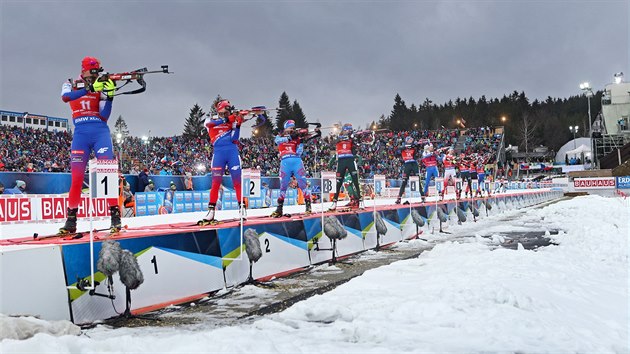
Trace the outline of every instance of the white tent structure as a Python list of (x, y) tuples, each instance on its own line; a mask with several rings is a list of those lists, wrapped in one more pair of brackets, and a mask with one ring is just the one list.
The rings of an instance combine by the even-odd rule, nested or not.
[(555, 162), (560, 163), (565, 163), (565, 157), (567, 156), (570, 158), (575, 156), (581, 158), (581, 152), (576, 155), (568, 153), (571, 151), (576, 150), (583, 145), (585, 146), (587, 151), (583, 154), (588, 157), (591, 158), (591, 152), (589, 147), (590, 145), (590, 139), (586, 137), (582, 137), (571, 140), (562, 146), (558, 151), (555, 157)]
[(590, 157), (591, 151), (591, 149), (586, 145), (581, 145), (575, 149), (566, 152), (570, 159), (572, 157), (581, 158), (582, 154), (584, 154), (584, 156)]

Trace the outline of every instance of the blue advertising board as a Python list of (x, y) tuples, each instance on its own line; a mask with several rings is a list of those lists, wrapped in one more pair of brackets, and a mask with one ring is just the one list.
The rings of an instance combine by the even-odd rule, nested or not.
[(616, 177), (616, 188), (621, 189), (630, 189), (630, 176), (623, 176), (619, 177)]

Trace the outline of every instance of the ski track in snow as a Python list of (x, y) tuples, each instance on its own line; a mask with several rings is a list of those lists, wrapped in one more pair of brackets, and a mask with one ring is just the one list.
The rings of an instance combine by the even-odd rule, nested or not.
[[(354, 353), (435, 352), (628, 352), (628, 298), (628, 252), (630, 211), (627, 203), (620, 199), (586, 196), (554, 203), (542, 208), (529, 208), (508, 211), (474, 223), (470, 220), (461, 226), (451, 226), (452, 235), (424, 234), (429, 240), (448, 239), (418, 257), (373, 269), (328, 292), (295, 304), (286, 310), (247, 324), (217, 328), (208, 325), (173, 328), (149, 327), (112, 329), (102, 326), (84, 332), (84, 336), (54, 336), (40, 333), (24, 341), (5, 340), (0, 343), (1, 353), (26, 352), (52, 352), (75, 353), (124, 352), (311, 353), (333, 352)], [(557, 245), (535, 250), (495, 248), (500, 232), (562, 229), (559, 234), (550, 236)], [(268, 296), (267, 290), (251, 287), (240, 289), (254, 298)], [(413, 241), (396, 247), (422, 247), (427, 242)], [(317, 267), (315, 271), (339, 271), (338, 267)]]

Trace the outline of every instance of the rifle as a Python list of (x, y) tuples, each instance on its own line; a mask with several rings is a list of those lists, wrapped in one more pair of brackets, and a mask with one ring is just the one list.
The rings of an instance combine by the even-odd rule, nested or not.
[[(255, 106), (249, 109), (237, 109), (233, 106), (229, 107), (229, 111), (233, 111), (237, 112), (245, 118), (242, 121), (243, 123), (255, 118), (256, 120), (252, 128), (257, 128), (265, 124), (267, 117), (269, 111), (279, 111), (283, 108), (268, 108), (265, 106)], [(205, 116), (213, 117), (212, 112), (208, 112)]]
[(315, 130), (314, 131), (310, 131), (306, 128), (299, 129), (293, 134), (292, 135), (299, 138), (303, 139), (303, 142), (306, 142), (312, 139), (319, 137), (321, 137), (321, 123), (307, 123), (307, 125), (314, 126), (315, 126)]
[[(109, 73), (105, 72), (96, 80), (101, 81), (105, 81), (109, 80), (116, 81), (126, 81), (123, 85), (116, 87), (116, 91), (120, 90), (120, 89), (133, 81), (137, 81), (141, 88), (135, 90), (117, 93), (113, 95), (116, 96), (126, 94), (136, 94), (144, 92), (146, 89), (146, 83), (144, 80), (144, 75), (148, 74), (159, 73), (172, 74), (174, 73), (169, 71), (168, 65), (162, 65), (161, 70), (149, 71), (146, 67), (129, 72), (117, 73)], [(93, 69), (89, 71), (93, 74), (99, 74), (100, 70), (98, 69)]]
[(317, 122), (318, 123), (306, 123), (310, 126), (315, 126), (315, 127), (314, 131), (310, 132), (309, 133), (307, 129), (308, 134), (305, 140), (306, 141), (316, 138), (320, 137), (322, 136), (321, 129), (322, 126), (321, 123)]

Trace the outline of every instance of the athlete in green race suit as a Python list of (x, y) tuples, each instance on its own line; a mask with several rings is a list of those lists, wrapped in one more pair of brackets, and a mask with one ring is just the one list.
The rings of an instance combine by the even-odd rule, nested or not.
[(338, 198), (342, 185), (347, 173), (350, 177), (354, 188), (354, 194), (356, 198), (351, 200), (350, 204), (348, 206), (354, 209), (359, 208), (361, 200), (362, 199), (360, 189), (358, 177), (358, 173), (355, 160), (357, 156), (356, 149), (356, 145), (354, 141), (353, 129), (351, 124), (344, 124), (339, 135), (339, 139), (336, 144), (336, 157), (337, 161), (336, 178), (336, 191), (333, 198), (333, 204), (329, 210), (334, 211), (336, 208)]

